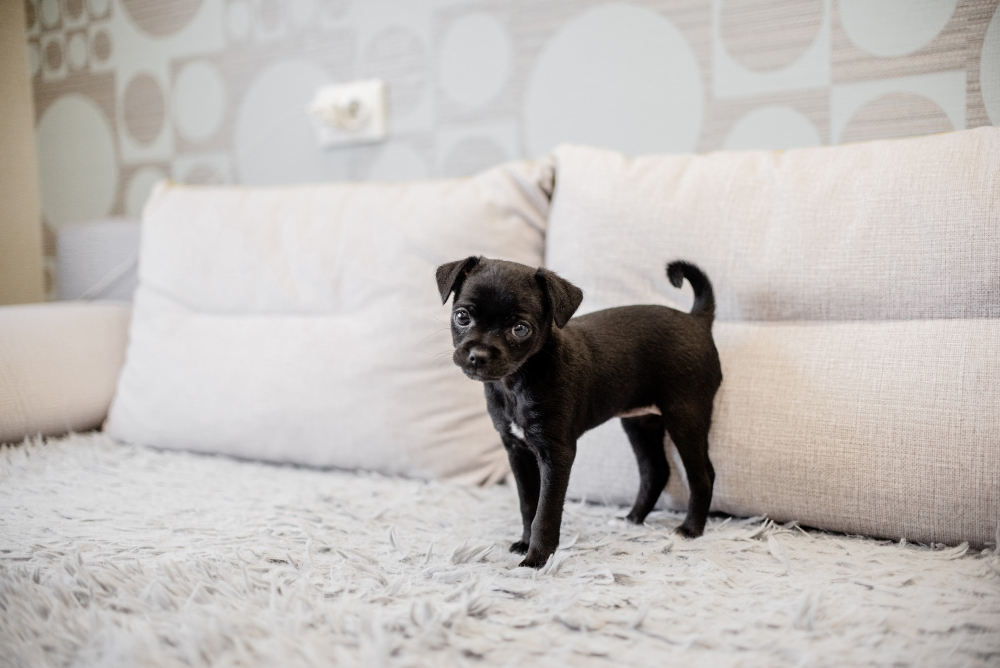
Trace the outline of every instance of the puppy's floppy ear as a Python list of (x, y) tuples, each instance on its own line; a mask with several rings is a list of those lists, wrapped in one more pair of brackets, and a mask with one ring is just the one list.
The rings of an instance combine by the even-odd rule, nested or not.
[(565, 279), (545, 268), (539, 268), (536, 272), (536, 279), (541, 286), (550, 307), (555, 325), (560, 328), (564, 327), (582, 302), (583, 294), (582, 290)]
[(461, 285), (472, 269), (478, 265), (481, 257), (471, 256), (465, 259), (441, 265), (436, 270), (436, 280), (443, 304), (447, 302), (450, 295), (453, 291), (457, 294), (461, 290)]

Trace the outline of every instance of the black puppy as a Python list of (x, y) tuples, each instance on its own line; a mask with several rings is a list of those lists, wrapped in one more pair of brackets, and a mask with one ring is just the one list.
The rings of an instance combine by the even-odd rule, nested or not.
[(638, 462), (642, 482), (628, 520), (641, 524), (665, 487), (670, 472), (664, 449), (665, 433), (669, 433), (684, 463), (691, 493), (687, 517), (677, 531), (690, 538), (702, 535), (710, 505), (715, 475), (707, 451), (714, 397), (723, 377), (711, 331), (715, 301), (710, 281), (695, 265), (676, 261), (667, 266), (668, 279), (678, 288), (686, 277), (696, 293), (691, 314), (655, 304), (613, 308), (570, 319), (582, 301), (583, 291), (550, 270), (473, 256), (437, 267), (436, 280), (444, 304), (454, 291), (451, 324), (455, 362), (468, 377), (484, 382), (489, 412), (505, 446), (518, 488), (523, 526), (522, 538), (509, 549), (526, 555), (520, 566), (541, 567), (558, 546), (563, 503), (579, 436), (613, 417), (620, 416)]

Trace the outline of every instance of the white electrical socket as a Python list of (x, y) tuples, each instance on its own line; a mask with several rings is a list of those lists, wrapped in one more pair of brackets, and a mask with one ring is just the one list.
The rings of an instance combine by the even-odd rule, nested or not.
[(377, 142), (386, 139), (388, 132), (387, 84), (379, 78), (342, 84), (330, 85), (319, 88), (306, 111), (310, 116), (316, 132), (318, 144), (322, 147), (330, 147)]

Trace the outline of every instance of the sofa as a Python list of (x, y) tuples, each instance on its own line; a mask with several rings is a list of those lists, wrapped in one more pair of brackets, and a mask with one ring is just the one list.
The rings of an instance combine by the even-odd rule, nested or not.
[[(968, 569), (993, 589), (1000, 514), (1000, 129), (982, 128), (942, 135), (823, 148), (629, 158), (611, 151), (568, 145), (539, 160), (506, 164), (466, 179), (399, 184), (325, 184), (276, 188), (158, 185), (143, 210), (137, 290), (131, 303), (73, 302), (0, 308), (0, 441), (25, 444), (5, 449), (7, 480), (24, 469), (16, 457), (106, 458), (119, 447), (157, 468), (205, 466), (266, 481), (295, 473), (298, 485), (372, 486), (375, 497), (396, 486), (414, 504), (427, 484), (514, 513), (505, 456), (477, 384), (463, 377), (449, 359), (448, 307), (440, 303), (431, 278), (436, 265), (473, 254), (547, 266), (585, 290), (580, 313), (635, 302), (688, 308), (691, 290), (670, 287), (663, 268), (672, 258), (694, 261), (713, 279), (718, 306), (714, 333), (725, 375), (717, 400), (709, 450), (717, 475), (706, 547), (723, 538), (756, 546), (788, 574), (794, 569), (786, 542), (797, 535), (830, 547), (848, 533), (884, 564), (890, 541), (952, 560), (977, 556)], [(646, 528), (616, 524), (615, 509), (631, 502), (639, 481), (633, 458), (617, 420), (583, 436), (571, 478), (564, 543), (540, 576), (557, 578), (569, 554), (602, 554), (607, 545), (661, 541), (655, 559), (683, 549), (666, 531), (687, 502), (683, 467), (667, 438), (672, 478)], [(407, 625), (367, 619), (345, 651), (396, 664), (417, 655), (408, 640), (378, 644)], [(501, 549), (471, 538), (447, 559), (453, 570), (504, 562)], [(499, 660), (503, 637), (466, 647), (451, 622), (437, 620), (449, 651)], [(353, 544), (324, 552), (378, 576), (380, 558)], [(796, 628), (813, 628), (821, 595), (809, 588), (794, 618)], [(614, 533), (585, 547), (575, 518), (596, 518)], [(633, 602), (622, 638), (641, 631), (653, 602)], [(973, 626), (994, 629), (1000, 610), (962, 604)], [(271, 564), (320, 560), (311, 537), (298, 557), (271, 554)], [(405, 563), (414, 554), (398, 544), (401, 523), (388, 527), (388, 544)], [(449, 599), (466, 601), (461, 619), (478, 620), (472, 588)], [(590, 623), (555, 613), (545, 618), (578, 633)], [(975, 637), (973, 661), (990, 661), (989, 641)], [(98, 435), (45, 441), (29, 439), (102, 428)], [(494, 530), (449, 515), (437, 524)], [(539, 596), (536, 573), (532, 592), (500, 587), (514, 598)], [(613, 644), (581, 651), (574, 656), (605, 657)], [(771, 651), (751, 655), (762, 666), (776, 659)], [(639, 579), (608, 571), (611, 585)], [(712, 657), (682, 642), (687, 658)], [(363, 589), (372, 609), (383, 594)], [(22, 633), (19, 657), (33, 646)], [(878, 662), (878, 653), (854, 657)]]

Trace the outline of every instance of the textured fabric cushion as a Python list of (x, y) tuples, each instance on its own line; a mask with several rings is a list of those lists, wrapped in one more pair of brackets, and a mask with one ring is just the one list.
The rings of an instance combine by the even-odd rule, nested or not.
[(104, 302), (76, 302), (0, 307), (0, 442), (14, 442), (36, 434), (55, 435), (98, 427), (107, 414), (124, 358), (130, 309), (127, 304)]
[(662, 270), (669, 259), (682, 258), (699, 263), (715, 284), (719, 320), (817, 320), (1000, 317), (1000, 128), (985, 127), (942, 135), (823, 148), (641, 157), (630, 160), (614, 152), (571, 146), (558, 148), (558, 183), (553, 203), (546, 252), (547, 264), (585, 290), (584, 311), (632, 302), (638, 297), (670, 305), (673, 293)]
[(552, 161), (508, 164), (472, 178), (403, 184), (336, 184), (275, 188), (159, 186), (144, 211), (138, 287), (128, 356), (109, 421), (110, 435), (126, 441), (312, 465), (370, 469), (388, 473), (479, 482), (499, 479), (507, 470), (506, 454), (487, 414), (481, 385), (467, 380), (450, 360), (449, 309), (440, 303), (433, 272), (439, 263), (478, 254), (541, 265)]
[(96, 299), (131, 301), (137, 284), (136, 265), (140, 235), (140, 220), (127, 218), (110, 218), (105, 219), (64, 224), (60, 226), (56, 236), (57, 258), (57, 284), (59, 300)]
[[(723, 360), (724, 381), (717, 400), (710, 450), (718, 474), (715, 507), (740, 514), (765, 514), (833, 529), (917, 540), (984, 542), (994, 540), (998, 522), (1000, 415), (998, 408), (1000, 344), (1000, 128), (984, 128), (945, 135), (826, 148), (647, 157), (630, 160), (611, 152), (564, 146), (557, 151), (558, 184), (552, 205), (546, 251), (547, 265), (586, 290), (581, 313), (623, 304), (657, 303), (688, 308), (691, 298), (668, 285), (663, 265), (676, 257), (694, 261), (707, 271), (716, 289), (719, 319), (714, 330)], [(634, 460), (617, 420), (582, 438), (570, 490), (570, 496), (631, 503), (637, 484)], [(687, 500), (681, 476), (675, 475), (663, 501), (676, 505)]]
[[(925, 542), (971, 542), (978, 547), (995, 540), (1000, 518), (1000, 319), (860, 322), (717, 322), (713, 330), (726, 376), (716, 400), (709, 452), (717, 473), (713, 509), (746, 516), (766, 514), (778, 521), (791, 520), (828, 529)], [(571, 497), (631, 504), (639, 483), (635, 460), (617, 419), (582, 437), (570, 484)], [(669, 507), (686, 508), (687, 493), (679, 460), (672, 451), (672, 476), (663, 500)]]

